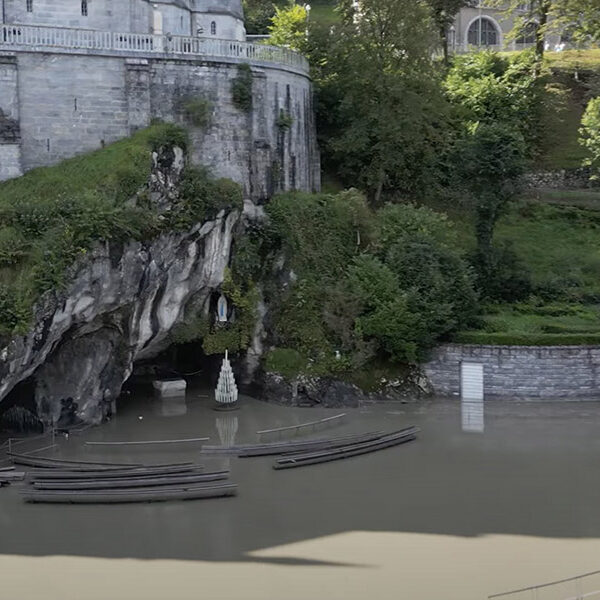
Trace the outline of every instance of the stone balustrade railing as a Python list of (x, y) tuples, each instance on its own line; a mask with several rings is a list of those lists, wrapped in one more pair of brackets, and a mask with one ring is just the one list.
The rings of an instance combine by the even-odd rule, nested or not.
[(3, 24), (0, 28), (0, 49), (39, 49), (47, 51), (51, 48), (112, 52), (111, 51), (196, 57), (200, 58), (209, 57), (237, 59), (247, 61), (256, 61), (288, 66), (308, 73), (309, 68), (308, 61), (300, 54), (284, 48), (238, 41), (192, 37), (131, 33), (120, 33), (91, 30)]

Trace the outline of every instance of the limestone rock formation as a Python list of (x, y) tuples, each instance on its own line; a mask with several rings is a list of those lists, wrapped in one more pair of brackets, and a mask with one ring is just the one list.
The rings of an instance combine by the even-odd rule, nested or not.
[[(119, 248), (100, 243), (73, 268), (70, 283), (63, 292), (46, 294), (34, 309), (33, 326), (27, 334), (13, 338), (7, 346), (0, 349), (0, 402), (20, 383), (34, 375), (37, 412), (43, 423), (57, 425), (63, 416), (65, 400), (76, 407), (77, 418), (89, 423), (97, 423), (110, 414), (112, 406), (136, 361), (156, 356), (171, 344), (170, 333), (173, 327), (184, 320), (187, 309), (208, 311), (210, 297), (222, 284), (231, 253), (234, 230), (240, 219), (240, 211), (220, 212), (214, 220), (198, 224), (188, 231), (179, 233), (169, 232), (147, 243), (132, 241)], [(165, 209), (164, 200), (172, 198), (182, 166), (181, 151), (171, 152), (172, 161), (165, 161), (155, 155), (151, 187), (152, 193), (162, 191), (162, 196), (153, 198), (160, 212)]]

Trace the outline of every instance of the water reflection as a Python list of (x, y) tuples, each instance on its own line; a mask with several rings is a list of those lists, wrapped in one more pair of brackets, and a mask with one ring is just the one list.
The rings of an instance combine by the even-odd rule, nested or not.
[(161, 417), (172, 417), (183, 416), (188, 412), (185, 394), (177, 396), (163, 396), (154, 400), (154, 414)]
[(485, 429), (484, 404), (483, 400), (478, 401), (468, 400), (463, 400), (461, 403), (462, 429), (465, 432), (483, 433)]
[(235, 445), (236, 433), (237, 435), (239, 424), (237, 415), (219, 415), (216, 420), (216, 426), (218, 431), (222, 446), (231, 447)]

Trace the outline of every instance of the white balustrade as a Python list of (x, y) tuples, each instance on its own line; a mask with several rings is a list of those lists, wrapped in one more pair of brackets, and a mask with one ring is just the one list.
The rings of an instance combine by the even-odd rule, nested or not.
[(0, 28), (0, 49), (10, 49), (14, 47), (24, 47), (28, 49), (38, 49), (54, 48), (103, 51), (107, 52), (114, 51), (150, 54), (155, 53), (204, 57), (230, 58), (279, 64), (289, 66), (308, 73), (309, 67), (307, 60), (300, 54), (285, 48), (228, 40), (178, 36), (131, 33), (119, 33), (89, 30), (4, 24)]

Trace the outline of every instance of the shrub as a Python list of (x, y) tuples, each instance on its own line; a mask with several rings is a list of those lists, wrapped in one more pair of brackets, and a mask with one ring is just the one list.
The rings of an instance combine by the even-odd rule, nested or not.
[(24, 237), (18, 230), (13, 227), (0, 228), (0, 267), (10, 267), (15, 265), (26, 255), (26, 243)]
[(470, 255), (470, 260), (476, 274), (476, 286), (485, 300), (513, 302), (525, 299), (532, 293), (533, 287), (530, 274), (523, 262), (508, 244), (493, 247), (484, 255), (479, 250)]
[(580, 143), (587, 149), (589, 156), (583, 164), (590, 167), (594, 170), (593, 179), (598, 179), (598, 174), (600, 170), (600, 97), (591, 99), (582, 118), (580, 133)]
[(206, 128), (209, 124), (211, 119), (212, 105), (210, 101), (205, 98), (188, 98), (183, 103), (183, 108), (186, 120), (194, 126), (200, 128)]
[(247, 63), (239, 65), (237, 76), (232, 83), (232, 100), (234, 105), (240, 110), (244, 112), (249, 112), (252, 110), (253, 102), (253, 76), (251, 66)]
[(265, 358), (265, 367), (268, 372), (278, 373), (288, 378), (293, 378), (308, 371), (308, 362), (306, 358), (296, 350), (287, 348), (275, 348), (268, 353)]
[(553, 334), (537, 333), (496, 333), (478, 332), (462, 332), (453, 336), (453, 341), (457, 343), (485, 345), (505, 345), (528, 346), (554, 346), (577, 345), (600, 345), (600, 333)]
[(205, 167), (196, 167), (188, 166), (184, 172), (179, 186), (180, 198), (167, 218), (170, 226), (179, 229), (185, 229), (198, 222), (216, 217), (219, 212), (224, 209), (241, 209), (243, 205), (243, 195), (241, 187), (233, 181), (226, 179), (213, 179)]
[(148, 142), (152, 151), (157, 152), (162, 148), (176, 146), (186, 150), (189, 144), (187, 133), (180, 126), (170, 123), (159, 123), (150, 129), (148, 137)]
[(294, 123), (294, 119), (292, 115), (286, 112), (282, 109), (279, 114), (276, 120), (276, 125), (280, 130), (285, 131), (290, 129)]

